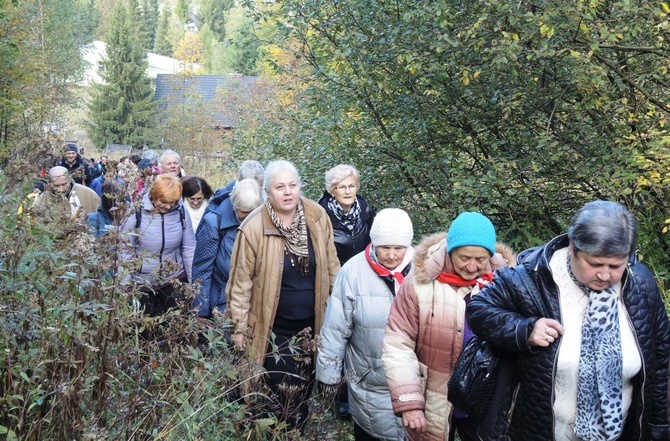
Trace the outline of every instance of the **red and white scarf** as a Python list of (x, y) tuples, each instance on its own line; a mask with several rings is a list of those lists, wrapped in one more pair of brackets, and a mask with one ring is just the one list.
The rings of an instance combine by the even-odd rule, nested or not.
[(493, 280), (494, 274), (492, 273), (483, 273), (479, 278), (468, 280), (462, 278), (459, 274), (442, 272), (438, 275), (436, 280), (442, 283), (448, 284), (451, 286), (456, 287), (473, 286), (471, 287), (478, 286), (480, 289), (484, 286), (489, 283)]
[(395, 293), (404, 280), (403, 270), (411, 263), (411, 253), (409, 247), (406, 253), (405, 257), (400, 265), (393, 270), (389, 270), (375, 261), (376, 257), (373, 254), (374, 252), (372, 244), (368, 244), (365, 250), (365, 256), (368, 263), (375, 273), (381, 277), (391, 277), (395, 283)]

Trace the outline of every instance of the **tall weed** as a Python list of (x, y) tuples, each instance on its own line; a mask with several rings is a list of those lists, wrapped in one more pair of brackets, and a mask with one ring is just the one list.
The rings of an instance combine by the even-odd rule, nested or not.
[(323, 439), (348, 439), (350, 430), (332, 419), (328, 400), (313, 396), (314, 417), (305, 434), (287, 433), (274, 419), (263, 416), (257, 411), (266, 398), (262, 383), (262, 372), (245, 357), (232, 351), (226, 338), (227, 320), (217, 316), (213, 323), (196, 318), (190, 308), (197, 286), (181, 286), (182, 297), (179, 309), (157, 318), (145, 316), (139, 308), (139, 288), (126, 276), (132, 269), (133, 262), (120, 262), (118, 250), (126, 239), (115, 231), (97, 240), (89, 234), (83, 218), (71, 219), (68, 205), (38, 208), (31, 208), (32, 200), (28, 197), (40, 158), (58, 153), (49, 142), (29, 141), (17, 147), (18, 154), (5, 164), (0, 176), (0, 337), (2, 344), (0, 362), (0, 434), (11, 440), (151, 440)]

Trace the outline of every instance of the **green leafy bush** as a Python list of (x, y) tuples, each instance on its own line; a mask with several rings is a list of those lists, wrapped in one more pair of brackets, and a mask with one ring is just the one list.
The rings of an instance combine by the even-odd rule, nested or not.
[[(95, 241), (82, 219), (71, 219), (69, 204), (39, 209), (31, 207), (31, 198), (23, 199), (30, 190), (33, 164), (51, 148), (48, 143), (37, 143), (20, 150), (26, 154), (15, 162), (7, 163), (0, 175), (0, 324), (2, 347), (0, 362), (0, 432), (9, 439), (30, 440), (84, 439), (183, 440), (290, 439), (278, 426), (258, 415), (254, 406), (262, 401), (261, 372), (228, 346), (225, 333), (229, 323), (222, 316), (209, 323), (198, 319), (190, 309), (197, 286), (179, 286), (183, 295), (179, 309), (157, 318), (144, 316), (139, 308), (139, 289), (124, 276), (131, 269), (120, 262), (117, 251), (124, 238), (115, 231)], [(321, 418), (316, 416), (306, 436), (316, 437), (328, 418), (326, 405)]]

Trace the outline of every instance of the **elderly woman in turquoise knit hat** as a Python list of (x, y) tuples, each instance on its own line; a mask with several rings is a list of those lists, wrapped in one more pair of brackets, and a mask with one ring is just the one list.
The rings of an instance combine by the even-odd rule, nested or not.
[(401, 415), (407, 438), (411, 440), (453, 440), (457, 430), (462, 441), (478, 440), (476, 433), (476, 423), (450, 404), (447, 397), (447, 386), (454, 366), (465, 344), (473, 336), (465, 320), (465, 307), (484, 285), (492, 281), (496, 270), (516, 263), (514, 252), (506, 245), (497, 242), (494, 226), (486, 216), (475, 212), (463, 212), (452, 222), (447, 234), (439, 233), (425, 238), (416, 249), (411, 272), (404, 280), (391, 308), (385, 331), (383, 350), (383, 360), (394, 413)]

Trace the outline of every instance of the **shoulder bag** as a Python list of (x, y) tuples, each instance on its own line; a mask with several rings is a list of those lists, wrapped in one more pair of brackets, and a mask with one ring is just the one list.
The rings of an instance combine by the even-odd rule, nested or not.
[(448, 384), (448, 400), (475, 420), (483, 421), (487, 414), (490, 405), (493, 399), (499, 378), (500, 357), (498, 351), (486, 341), (474, 335), (467, 343), (460, 355)]
[[(448, 400), (475, 420), (483, 422), (493, 419), (488, 413), (496, 413), (513, 383), (515, 361), (512, 355), (494, 347), (484, 339), (474, 335), (467, 343), (460, 355), (448, 384)], [(517, 273), (525, 291), (537, 305), (543, 316), (548, 317), (548, 311), (542, 300), (537, 288), (526, 269), (523, 265), (518, 265), (512, 269)]]

